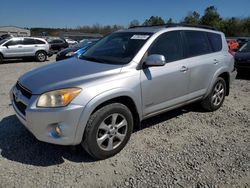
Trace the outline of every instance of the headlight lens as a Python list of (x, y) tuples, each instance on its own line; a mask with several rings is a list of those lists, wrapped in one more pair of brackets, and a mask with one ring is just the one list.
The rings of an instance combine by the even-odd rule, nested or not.
[(69, 52), (64, 56), (71, 57), (69, 56), (74, 56), (75, 54), (75, 52)]
[(37, 103), (37, 107), (63, 107), (68, 105), (81, 91), (81, 89), (79, 88), (70, 88), (68, 89), (64, 89), (53, 91), (52, 91), (42, 94), (39, 98)]

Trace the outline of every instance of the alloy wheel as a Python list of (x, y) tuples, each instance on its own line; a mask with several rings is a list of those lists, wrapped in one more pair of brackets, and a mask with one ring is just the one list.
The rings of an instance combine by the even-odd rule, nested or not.
[(110, 115), (102, 121), (103, 122), (99, 125), (96, 137), (97, 145), (98, 143), (99, 148), (105, 151), (111, 151), (115, 149), (122, 143), (126, 136), (128, 127), (128, 123), (125, 117), (122, 115), (118, 113), (115, 113)]

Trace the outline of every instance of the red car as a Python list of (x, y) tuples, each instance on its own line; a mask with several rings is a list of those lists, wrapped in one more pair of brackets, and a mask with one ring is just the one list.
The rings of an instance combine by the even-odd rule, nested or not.
[(227, 41), (229, 49), (232, 50), (237, 50), (239, 48), (239, 44), (236, 40), (232, 39), (228, 39)]

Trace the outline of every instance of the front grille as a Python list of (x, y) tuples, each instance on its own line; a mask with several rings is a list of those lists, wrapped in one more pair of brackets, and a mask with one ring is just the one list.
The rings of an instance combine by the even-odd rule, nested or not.
[(27, 107), (26, 105), (19, 101), (17, 103), (15, 95), (13, 95), (13, 100), (15, 105), (20, 112), (25, 116), (26, 115), (25, 111)]
[(22, 94), (23, 95), (27, 98), (30, 99), (32, 95), (31, 91), (30, 91), (19, 83), (18, 81), (16, 84), (16, 89), (20, 91)]

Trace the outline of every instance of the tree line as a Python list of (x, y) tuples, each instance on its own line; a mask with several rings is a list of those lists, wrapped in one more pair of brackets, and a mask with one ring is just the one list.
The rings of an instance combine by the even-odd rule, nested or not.
[[(205, 25), (211, 26), (225, 33), (227, 37), (232, 37), (245, 36), (250, 37), (250, 17), (240, 18), (234, 17), (226, 18), (222, 18), (215, 6), (209, 6), (204, 10), (204, 14), (200, 15), (197, 11), (190, 12), (178, 23), (182, 24)], [(95, 24), (91, 26), (79, 26), (75, 28), (31, 28), (31, 35), (41, 35), (45, 30), (48, 35), (54, 36), (58, 36), (60, 32), (77, 32), (92, 33), (107, 34), (117, 30), (124, 29), (125, 27), (121, 25), (105, 25), (103, 26), (99, 24)], [(166, 24), (170, 24), (174, 23), (173, 18), (169, 18), (165, 20), (159, 16), (152, 16), (141, 24), (137, 19), (133, 20), (129, 23), (128, 27), (139, 26), (149, 26)]]

